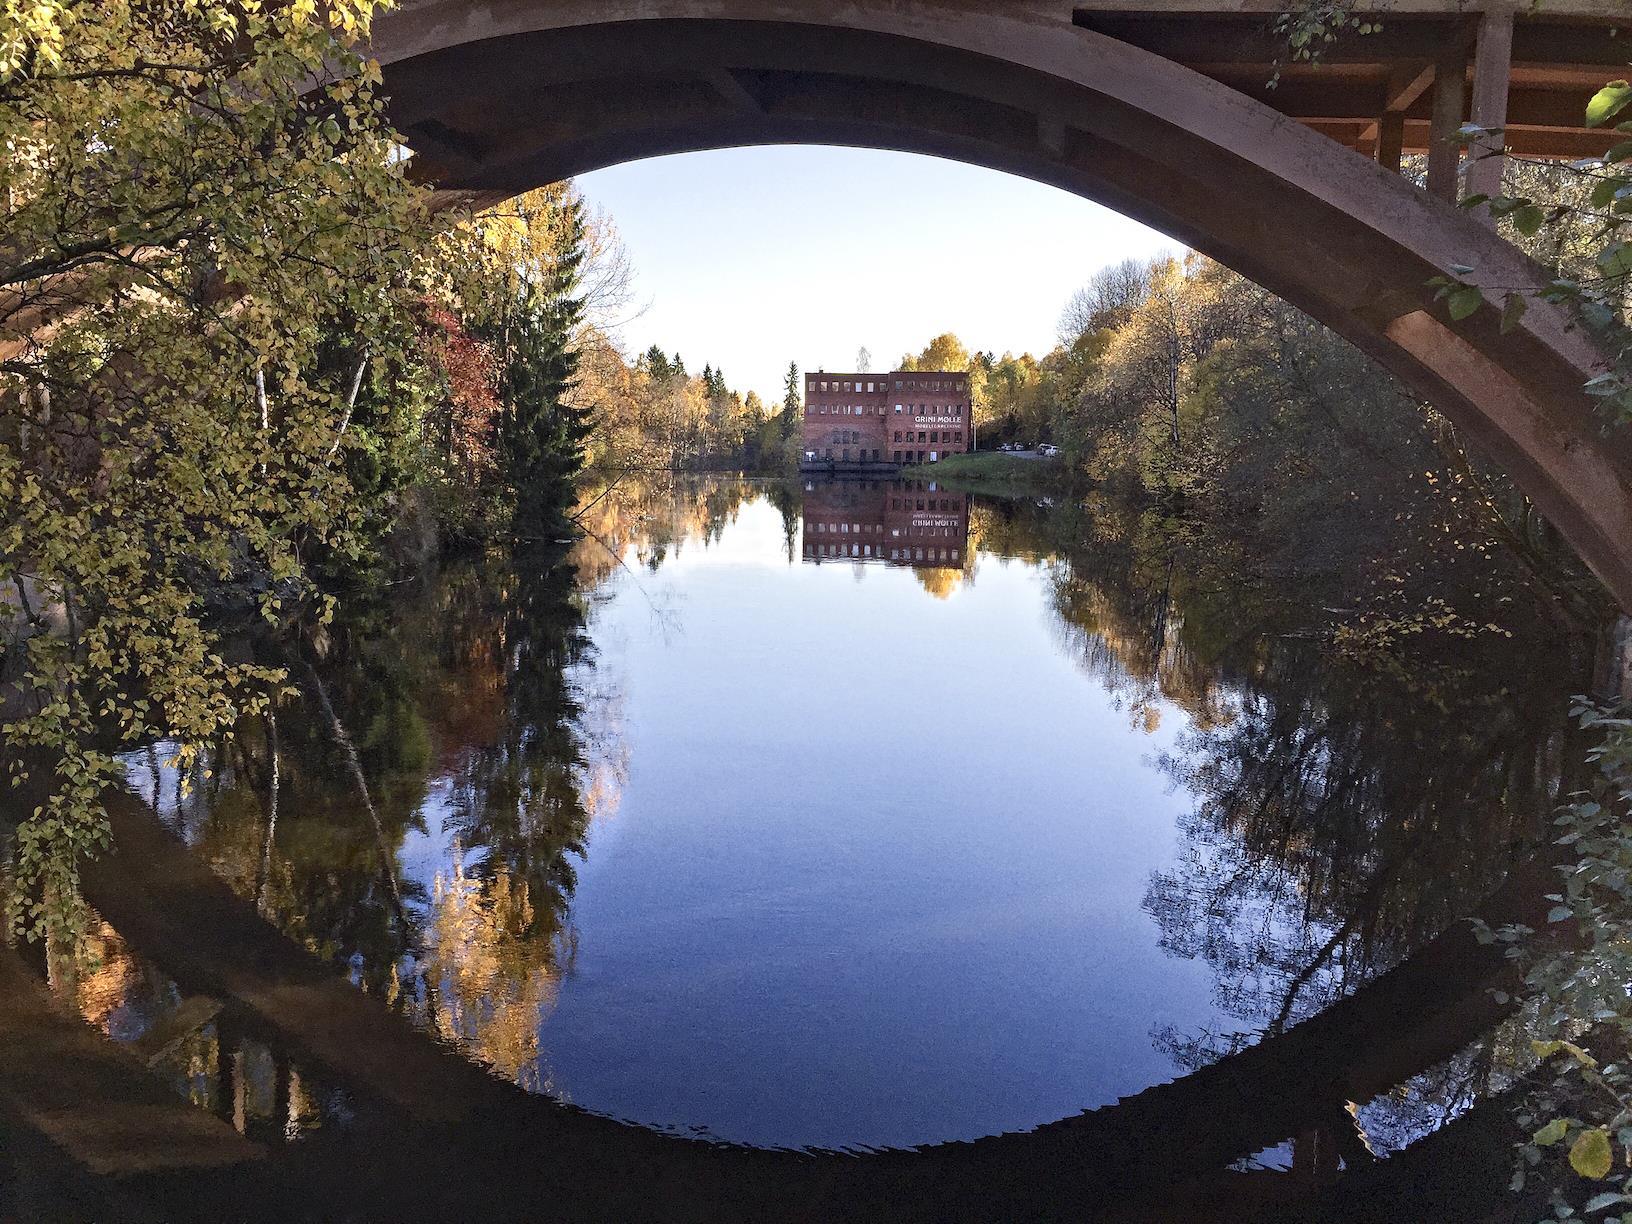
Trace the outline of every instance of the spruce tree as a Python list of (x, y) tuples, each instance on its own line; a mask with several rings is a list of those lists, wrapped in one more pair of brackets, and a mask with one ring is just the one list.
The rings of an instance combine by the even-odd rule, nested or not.
[(518, 536), (538, 537), (558, 529), (572, 496), (572, 482), (583, 466), (585, 441), (591, 429), (588, 411), (570, 402), (579, 358), (574, 344), (583, 318), (583, 299), (577, 294), (587, 253), (582, 200), (574, 194), (563, 200), (559, 242), (538, 278), (521, 278), (509, 322), (502, 382), (504, 408), (500, 424), (499, 448), (508, 492), (513, 496), (512, 525)]
[(784, 382), (784, 397), (781, 416), (782, 430), (784, 437), (791, 436), (797, 428), (802, 406), (799, 372), (796, 362), (791, 361)]

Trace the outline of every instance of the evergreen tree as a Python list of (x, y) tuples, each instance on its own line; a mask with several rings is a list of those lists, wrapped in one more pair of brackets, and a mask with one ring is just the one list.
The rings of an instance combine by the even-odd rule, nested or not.
[(781, 423), (784, 436), (791, 436), (797, 427), (802, 406), (799, 371), (796, 363), (791, 361), (784, 381), (784, 396), (781, 417)]
[(575, 194), (563, 201), (559, 243), (537, 278), (522, 277), (507, 324), (501, 384), (503, 408), (499, 426), (499, 449), (507, 490), (513, 498), (512, 521), (517, 534), (536, 537), (555, 528), (571, 499), (572, 482), (583, 466), (585, 441), (591, 429), (589, 413), (569, 400), (579, 361), (575, 340), (583, 318), (583, 299), (577, 294), (587, 253), (583, 203)]
[(641, 361), (644, 365), (649, 376), (654, 383), (666, 382), (673, 372), (668, 357), (659, 346), (653, 344), (642, 357)]

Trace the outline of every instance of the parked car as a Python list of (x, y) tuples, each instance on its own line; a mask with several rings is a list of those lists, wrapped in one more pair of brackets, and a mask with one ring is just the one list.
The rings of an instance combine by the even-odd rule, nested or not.
[(1040, 454), (1046, 457), (1052, 457), (1057, 456), (1059, 452), (1058, 447), (1051, 444), (1042, 444), (1038, 449)]

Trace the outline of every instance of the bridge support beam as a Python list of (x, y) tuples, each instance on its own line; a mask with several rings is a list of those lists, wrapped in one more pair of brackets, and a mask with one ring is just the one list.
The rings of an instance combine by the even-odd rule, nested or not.
[(1432, 61), (1413, 61), (1396, 69), (1391, 76), (1385, 96), (1383, 109), (1376, 123), (1362, 135), (1362, 141), (1374, 143), (1378, 163), (1396, 173), (1400, 173), (1405, 133), (1406, 113), (1433, 84), (1436, 69)]
[(1378, 119), (1377, 158), (1380, 165), (1395, 173), (1401, 172), (1405, 126), (1405, 114), (1400, 111), (1387, 111)]
[(1456, 134), (1462, 125), (1467, 64), (1466, 49), (1459, 40), (1441, 55), (1435, 65), (1430, 128), (1427, 181), (1429, 194), (1454, 203), (1459, 194), (1460, 145)]
[(1471, 142), (1467, 186), (1470, 194), (1494, 196), (1500, 193), (1505, 162), (1505, 132), (1512, 62), (1514, 19), (1511, 11), (1487, 11), (1480, 18), (1476, 43), (1473, 83), (1471, 122), (1486, 131)]

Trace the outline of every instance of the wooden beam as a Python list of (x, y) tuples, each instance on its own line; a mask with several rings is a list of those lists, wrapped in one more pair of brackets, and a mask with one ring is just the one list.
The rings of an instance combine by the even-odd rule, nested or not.
[(1475, 54), (1471, 122), (1485, 131), (1471, 142), (1467, 181), (1469, 194), (1494, 196), (1500, 193), (1504, 166), (1504, 131), (1507, 123), (1514, 26), (1512, 12), (1486, 12), (1480, 17)]
[(1462, 124), (1467, 57), (1466, 50), (1459, 42), (1437, 60), (1434, 74), (1430, 131), (1427, 188), (1431, 195), (1454, 202), (1457, 198), (1460, 152), (1457, 133)]
[[(1434, 64), (1432, 60), (1398, 63), (1391, 69), (1389, 79), (1385, 88), (1380, 116), (1396, 113), (1402, 116), (1429, 90), (1434, 78)], [(1378, 123), (1367, 129), (1363, 136), (1368, 140), (1381, 140), (1381, 116)]]
[(1404, 139), (1405, 115), (1396, 109), (1384, 112), (1376, 126), (1377, 161), (1385, 168), (1397, 173), (1401, 171)]
[[(1601, 156), (1615, 143), (1618, 133), (1584, 129), (1551, 129), (1544, 127), (1531, 127), (1510, 122), (1507, 131), (1507, 148), (1513, 155), (1546, 159), (1571, 160)], [(1427, 121), (1407, 118), (1404, 150), (1406, 154), (1426, 154), (1430, 147), (1430, 126)]]

